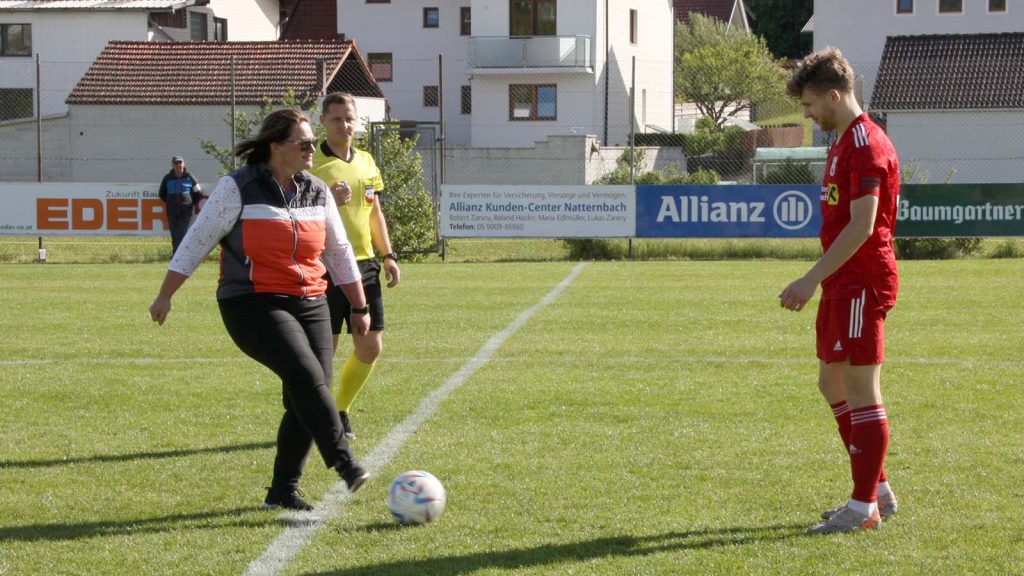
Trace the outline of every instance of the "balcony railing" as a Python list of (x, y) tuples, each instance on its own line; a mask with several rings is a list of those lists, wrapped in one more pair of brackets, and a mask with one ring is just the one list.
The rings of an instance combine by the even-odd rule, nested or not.
[(471, 37), (469, 47), (469, 60), (471, 68), (568, 68), (589, 69), (591, 65), (589, 36), (534, 36), (532, 37)]

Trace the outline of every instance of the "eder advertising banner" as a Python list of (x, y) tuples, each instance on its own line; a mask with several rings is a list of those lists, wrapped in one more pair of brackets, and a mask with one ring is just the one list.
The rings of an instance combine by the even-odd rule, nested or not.
[(61, 236), (84, 235), (163, 235), (168, 234), (164, 203), (158, 197), (158, 184), (51, 183), (0, 183), (0, 234), (13, 235)]

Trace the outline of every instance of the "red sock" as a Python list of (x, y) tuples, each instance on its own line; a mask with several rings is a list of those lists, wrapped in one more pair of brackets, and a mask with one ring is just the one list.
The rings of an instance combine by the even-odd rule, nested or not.
[[(830, 404), (835, 419), (837, 423), (840, 435), (843, 443), (844, 449), (848, 450), (850, 442), (852, 428), (851, 419), (851, 412), (845, 400), (835, 404)], [(879, 483), (888, 481), (884, 468), (880, 471)]]
[(851, 426), (849, 449), (854, 487), (851, 498), (863, 502), (874, 502), (878, 499), (876, 493), (888, 447), (889, 437), (888, 421), (883, 405), (879, 404), (850, 410)]

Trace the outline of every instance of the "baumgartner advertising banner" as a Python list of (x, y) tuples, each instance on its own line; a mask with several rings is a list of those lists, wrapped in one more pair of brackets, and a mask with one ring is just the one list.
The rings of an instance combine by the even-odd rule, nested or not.
[(641, 185), (637, 188), (637, 213), (636, 236), (649, 238), (702, 237), (737, 238), (746, 237), (817, 237), (821, 222), (820, 210), (818, 206), (820, 185), (767, 185), (683, 186)]
[(82, 235), (134, 235), (138, 236), (163, 235), (168, 233), (164, 203), (158, 198), (158, 183), (126, 184), (88, 183), (0, 183), (0, 234), (16, 235), (63, 236)]

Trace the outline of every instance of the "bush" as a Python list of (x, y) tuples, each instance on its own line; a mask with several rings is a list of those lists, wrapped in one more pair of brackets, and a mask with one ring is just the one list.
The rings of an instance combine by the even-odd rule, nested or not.
[(813, 173), (808, 163), (802, 163), (787, 159), (781, 165), (769, 171), (764, 175), (758, 179), (760, 184), (811, 184), (818, 183), (819, 179)]
[[(380, 167), (385, 185), (382, 204), (393, 249), (406, 261), (420, 261), (429, 253), (438, 251), (433, 200), (424, 188), (421, 155), (414, 150), (417, 138), (406, 138), (395, 131), (385, 131), (379, 135), (381, 152)], [(372, 150), (368, 135), (358, 144), (362, 149)]]
[(904, 238), (895, 240), (896, 254), (898, 258), (911, 260), (916, 259), (951, 259), (975, 255), (980, 252), (982, 240), (978, 238)]

